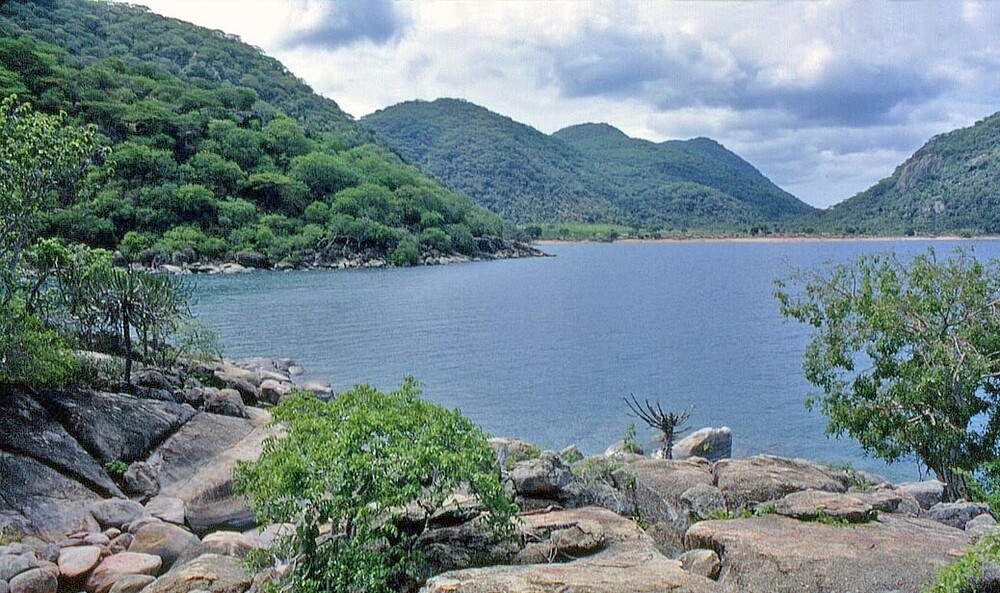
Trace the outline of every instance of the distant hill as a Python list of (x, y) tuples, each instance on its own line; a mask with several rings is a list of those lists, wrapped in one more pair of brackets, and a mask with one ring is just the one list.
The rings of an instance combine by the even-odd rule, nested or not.
[(45, 235), (121, 251), (128, 257), (195, 252), (201, 258), (218, 259), (233, 251), (250, 250), (265, 253), (272, 262), (332, 264), (346, 257), (414, 264), (433, 252), (479, 255), (502, 249), (503, 220), (463, 195), (447, 189), (375, 142), (374, 134), (353, 121), (332, 101), (316, 94), (275, 59), (225, 33), (158, 16), (144, 8), (113, 2), (83, 0), (13, 0), (0, 4), (0, 98), (13, 94), (44, 112), (66, 111), (75, 124), (96, 126), (109, 150), (114, 173), (93, 178), (77, 199), (52, 203), (42, 219)]
[(412, 101), (386, 108), (360, 120), (401, 155), (455, 190), (466, 193), (481, 204), (517, 223), (561, 222), (619, 223), (650, 229), (740, 229), (754, 225), (786, 221), (815, 210), (774, 185), (749, 164), (714, 141), (704, 138), (658, 144), (630, 138), (608, 124), (585, 124), (564, 129), (550, 136), (464, 100), (440, 99), (432, 102)]
[(823, 216), (823, 226), (842, 232), (891, 235), (926, 234), (1000, 234), (1000, 112), (971, 126), (934, 137), (918, 150), (889, 176), (868, 189), (830, 208)]

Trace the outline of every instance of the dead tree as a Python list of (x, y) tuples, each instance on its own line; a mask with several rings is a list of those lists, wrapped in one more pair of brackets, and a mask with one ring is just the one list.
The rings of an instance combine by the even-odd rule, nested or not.
[(672, 450), (676, 437), (687, 431), (689, 427), (683, 425), (688, 419), (693, 410), (692, 406), (680, 414), (665, 413), (658, 402), (652, 403), (647, 399), (644, 405), (640, 404), (634, 394), (623, 398), (631, 411), (631, 415), (641, 420), (651, 427), (661, 432), (663, 445), (661, 449), (665, 459), (672, 459)]

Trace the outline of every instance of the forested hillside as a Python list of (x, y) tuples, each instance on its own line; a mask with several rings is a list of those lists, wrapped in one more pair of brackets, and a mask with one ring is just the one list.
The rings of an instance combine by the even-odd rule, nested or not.
[(563, 222), (617, 223), (650, 230), (707, 229), (728, 230), (785, 222), (795, 216), (814, 210), (765, 179), (756, 169), (714, 141), (702, 138), (658, 144), (630, 138), (612, 126), (589, 124), (571, 127), (549, 136), (471, 103), (453, 99), (440, 99), (432, 102), (412, 101), (384, 109), (360, 120), (402, 154), (453, 189), (465, 192), (494, 211), (520, 223)]
[(867, 190), (831, 208), (825, 215), (825, 226), (840, 232), (874, 234), (913, 235), (957, 233), (970, 235), (1000, 234), (1000, 114), (994, 114), (970, 127), (953, 131), (932, 138), (889, 176)]
[(95, 124), (109, 152), (110, 172), (90, 177), (75, 196), (65, 195), (44, 215), (45, 234), (96, 246), (119, 249), (128, 257), (193, 249), (201, 258), (216, 259), (233, 250), (257, 250), (275, 261), (331, 258), (348, 252), (393, 255), (395, 263), (414, 263), (427, 249), (473, 255), (495, 248), (498, 242), (480, 238), (504, 233), (500, 218), (425, 176), (376, 142), (332, 101), (316, 95), (275, 60), (229, 35), (158, 16), (140, 7), (86, 0), (10, 1), (0, 7), (0, 96), (13, 94), (45, 113), (67, 112), (77, 125)]

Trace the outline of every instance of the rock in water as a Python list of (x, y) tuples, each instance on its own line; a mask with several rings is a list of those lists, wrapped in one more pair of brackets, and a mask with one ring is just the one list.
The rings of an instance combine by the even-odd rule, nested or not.
[(732, 448), (732, 433), (730, 427), (713, 428), (707, 427), (690, 434), (674, 444), (672, 451), (673, 459), (685, 459), (696, 456), (704, 458), (712, 462), (731, 457)]

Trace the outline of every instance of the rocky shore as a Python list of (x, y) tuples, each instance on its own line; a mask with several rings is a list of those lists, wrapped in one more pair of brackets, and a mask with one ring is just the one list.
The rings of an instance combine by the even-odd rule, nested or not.
[[(984, 504), (941, 502), (942, 485), (935, 481), (892, 485), (875, 476), (767, 455), (730, 460), (731, 433), (709, 427), (676, 444), (677, 459), (657, 459), (612, 448), (600, 455), (583, 456), (573, 446), (559, 452), (543, 451), (518, 439), (493, 439), (506, 483), (522, 509), (520, 544), (493, 545), (479, 533), (476, 501), (459, 498), (421, 537), (418, 544), (430, 563), (424, 592), (577, 591), (779, 592), (822, 591), (918, 592), (947, 564), (996, 524)], [(298, 368), (293, 361), (252, 360), (195, 365), (179, 373), (140, 370), (128, 392), (4, 389), (0, 402), (0, 545), (0, 593), (49, 593), (86, 590), (90, 593), (255, 592), (267, 574), (250, 574), (239, 560), (250, 550), (267, 545), (282, 525), (256, 526), (245, 502), (232, 494), (231, 472), (236, 460), (258, 456), (264, 438), (277, 432), (266, 409), (292, 390)], [(299, 385), (327, 398), (329, 385)]]

